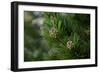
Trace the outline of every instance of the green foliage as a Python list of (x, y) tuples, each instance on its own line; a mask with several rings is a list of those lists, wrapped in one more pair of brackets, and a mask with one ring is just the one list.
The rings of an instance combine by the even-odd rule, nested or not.
[[(89, 58), (90, 56), (90, 48), (89, 44), (90, 45), (89, 41), (90, 41), (89, 35), (90, 33), (87, 34), (87, 36), (85, 31), (90, 29), (88, 29), (89, 27), (89, 15), (83, 14), (66, 14), (62, 15), (61, 13), (44, 13), (45, 17), (44, 25), (44, 29), (45, 30), (41, 31), (45, 33), (43, 35), (48, 42), (51, 47), (54, 48), (58, 48), (55, 50), (59, 50), (59, 54), (63, 57), (64, 56), (63, 60), (64, 59), (71, 59), (75, 58), (73, 59)], [(52, 30), (53, 27), (56, 31), (57, 29), (57, 33), (53, 33), (58, 35), (55, 37), (57, 38), (50, 37), (50, 35), (49, 31)], [(73, 45), (73, 47), (69, 49), (66, 45), (68, 44), (65, 44), (69, 41), (72, 41)], [(56, 55), (57, 57), (57, 54)], [(60, 56), (59, 57), (60, 59)]]
[(29, 22), (24, 22), (24, 45), (25, 49), (24, 56), (24, 61), (28, 61), (51, 60), (57, 60), (74, 59), (83, 59), (90, 58), (90, 15), (88, 14), (79, 14), (63, 13), (45, 12), (42, 14), (41, 14), (43, 19), (44, 18), (42, 26), (41, 26), (38, 24), (32, 23), (32, 21), (36, 19), (34, 14), (33, 16), (31, 11), (29, 14), (31, 17), (32, 15), (32, 20), (28, 21)]

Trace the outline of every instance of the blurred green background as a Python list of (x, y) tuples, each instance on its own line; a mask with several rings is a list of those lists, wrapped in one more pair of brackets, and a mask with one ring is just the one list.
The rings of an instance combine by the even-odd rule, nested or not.
[(59, 60), (63, 60), (80, 59), (85, 59), (90, 58), (90, 15), (88, 14), (83, 14), (69, 13), (65, 13), (47, 12), (29, 11), (24, 11), (24, 60), (25, 62), (30, 61), (36, 61)]

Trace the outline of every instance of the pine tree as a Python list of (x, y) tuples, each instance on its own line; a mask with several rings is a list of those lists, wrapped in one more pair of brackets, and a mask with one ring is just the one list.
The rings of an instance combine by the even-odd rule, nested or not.
[(68, 14), (62, 13), (44, 13), (44, 15), (45, 19), (43, 28), (42, 32), (43, 34), (43, 38), (44, 36), (51, 48), (50, 51), (51, 52), (52, 50), (51, 57), (53, 56), (58, 59), (74, 59), (89, 58), (90, 56), (90, 43), (89, 43), (90, 41), (89, 30), (90, 32), (89, 27), (89, 15), (83, 14), (72, 14), (66, 13)]
[[(32, 12), (29, 12), (27, 11), (25, 12), (29, 14), (24, 14), (28, 16), (26, 16), (26, 19), (24, 15), (24, 61), (33, 61), (55, 60), (79, 59), (83, 59), (90, 58), (90, 15), (88, 14), (84, 14), (68, 13), (64, 13), (46, 12), (36, 12), (38, 13), (37, 15)], [(36, 20), (38, 17), (43, 19), (42, 25), (39, 25), (39, 19), (37, 22)]]

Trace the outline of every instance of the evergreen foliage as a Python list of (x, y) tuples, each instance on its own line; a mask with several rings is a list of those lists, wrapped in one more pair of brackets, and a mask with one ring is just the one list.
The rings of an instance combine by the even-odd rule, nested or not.
[[(24, 48), (24, 61), (36, 61), (53, 60), (60, 60), (77, 59), (83, 59), (90, 58), (90, 15), (88, 14), (84, 14), (68, 13), (64, 13), (46, 12), (37, 12), (37, 15), (36, 12), (30, 12), (26, 11), (26, 13), (24, 16)], [(42, 24), (38, 22), (42, 20)]]

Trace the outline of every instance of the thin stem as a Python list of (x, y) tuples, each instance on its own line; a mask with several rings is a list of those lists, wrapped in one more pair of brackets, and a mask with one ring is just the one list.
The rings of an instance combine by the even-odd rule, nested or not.
[(64, 43), (61, 39), (57, 38), (59, 42), (61, 42), (64, 47), (65, 45)]

